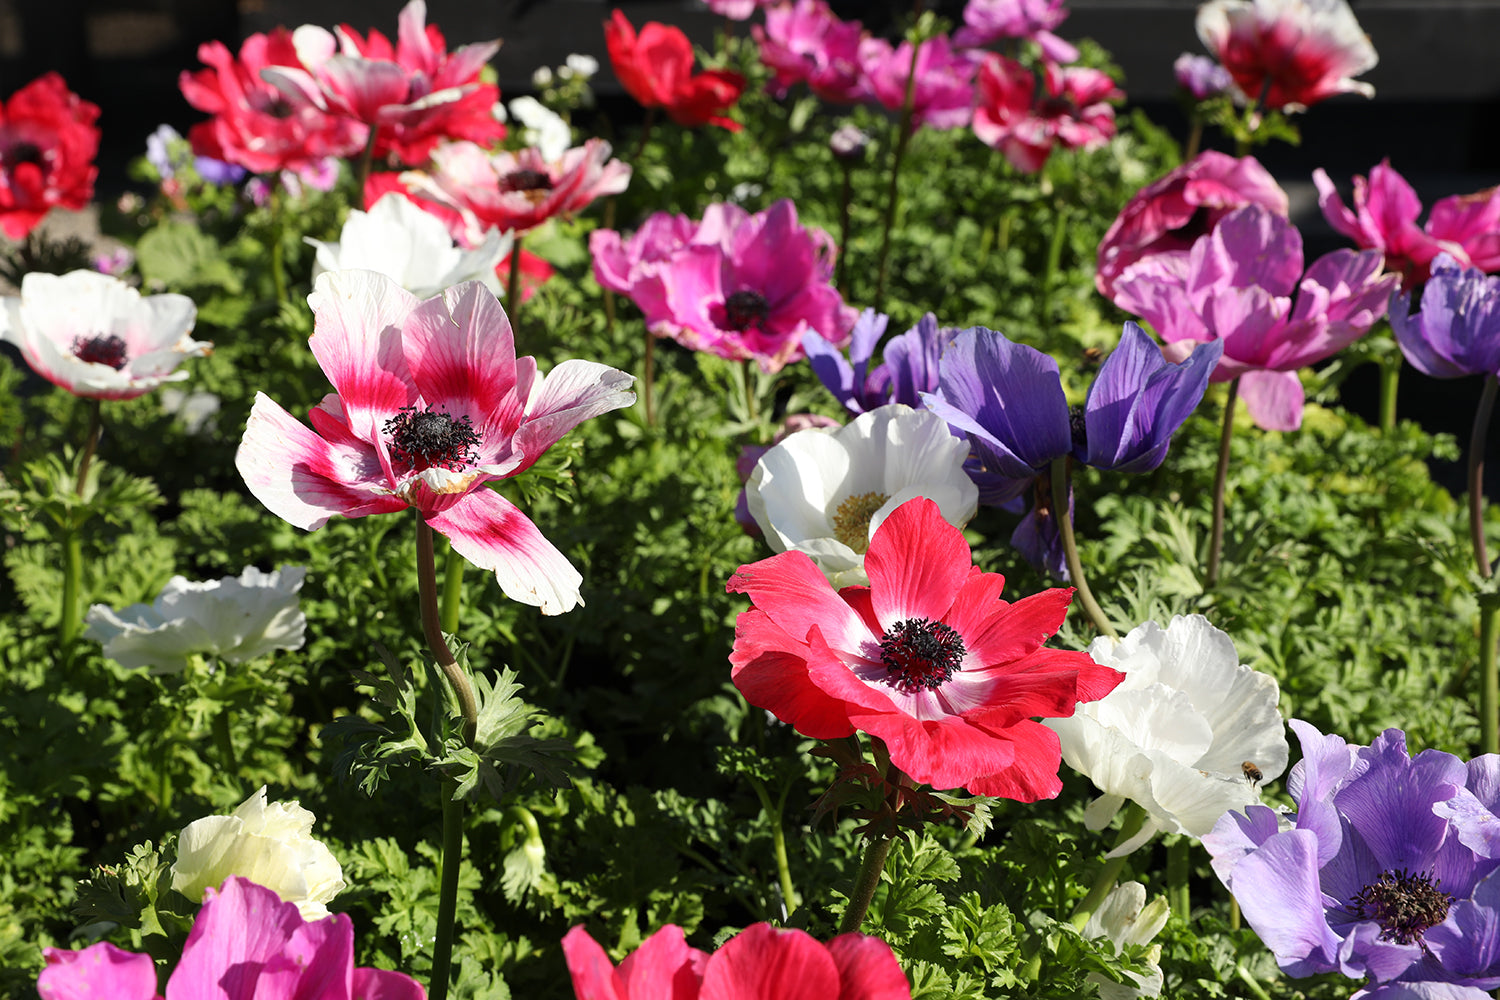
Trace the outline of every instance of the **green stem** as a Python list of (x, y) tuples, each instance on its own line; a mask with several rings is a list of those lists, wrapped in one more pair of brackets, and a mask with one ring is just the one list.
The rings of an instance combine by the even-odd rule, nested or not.
[(59, 628), (60, 645), (65, 654), (71, 656), (70, 651), (78, 636), (81, 623), (80, 584), (83, 564), (81, 535), (76, 526), (65, 531), (63, 539), (64, 553), (64, 569)]
[[(1129, 855), (1125, 855), (1106, 860), (1089, 891), (1079, 903), (1071, 920), (1072, 925), (1080, 931), (1113, 889)], [(1118, 848), (1138, 833), (1146, 818), (1145, 809), (1132, 801), (1128, 806), (1113, 848)]]
[(1238, 389), (1238, 377), (1230, 381), (1225, 403), (1219, 453), (1214, 485), (1210, 545), (1204, 584), (1205, 590), (1212, 589), (1219, 580), (1224, 530), (1227, 478), (1233, 429), (1234, 413)]
[(517, 233), (513, 239), (507, 285), (506, 300), (506, 311), (511, 323), (513, 340), (519, 343), (519, 317), (521, 310), (521, 269), (522, 241), (521, 234)]
[(648, 327), (645, 331), (645, 339), (643, 365), (642, 392), (644, 398), (646, 423), (650, 427), (655, 427), (654, 388), (654, 347), (655, 337)]
[(750, 424), (758, 426), (760, 421), (758, 396), (756, 390), (756, 384), (755, 361), (747, 359), (742, 367), (745, 407), (747, 416), (747, 420)]
[(779, 805), (773, 806), (764, 783), (758, 778), (749, 775), (749, 781), (762, 806), (763, 812), (770, 825), (781, 893), (785, 909), (783, 920), (797, 908), (798, 902), (790, 872), (782, 819), (782, 813), (785, 801), (785, 793)]
[(891, 166), (886, 206), (882, 230), (882, 241), (878, 269), (877, 287), (874, 302), (877, 309), (883, 308), (888, 272), (891, 233), (897, 209), (899, 192), (898, 184), (899, 170), (913, 131), (913, 115), (915, 96), (915, 81), (920, 44), (913, 42), (911, 59), (901, 115), (895, 131), (896, 138)]
[(845, 279), (849, 247), (850, 209), (852, 198), (852, 165), (840, 159), (842, 174), (840, 213), (839, 247), (835, 278), (835, 286), (847, 302), (849, 294)]
[(1379, 364), (1381, 375), (1379, 409), (1379, 425), (1382, 432), (1388, 433), (1394, 430), (1397, 417), (1397, 396), (1399, 380), (1403, 364), (1403, 360), (1399, 353)]
[(1471, 540), (1477, 569), (1481, 577), (1487, 579), (1493, 574), (1488, 557), (1483, 520), (1484, 495), (1483, 478), (1484, 458), (1488, 429), (1500, 381), (1494, 374), (1487, 376), (1472, 426), (1468, 462), (1468, 503)]
[(1236, 963), (1236, 974), (1258, 1000), (1271, 1000), (1270, 994), (1257, 982), (1252, 977), (1243, 965)]
[(378, 126), (372, 126), (369, 139), (361, 157), (358, 173), (359, 190), (356, 194), (356, 204), (364, 204), (364, 194), (372, 168), (374, 152), (378, 134)]
[(450, 544), (445, 555), (445, 575), (441, 606), (440, 623), (442, 630), (449, 634), (457, 634), (463, 587), (463, 573), (466, 560), (454, 551)]
[(1188, 837), (1179, 836), (1177, 840), (1168, 846), (1166, 867), (1167, 897), (1171, 911), (1185, 921), (1189, 920), (1190, 910), (1190, 897), (1188, 881), (1191, 867), (1190, 853), (1192, 844)]
[(1056, 216), (1043, 277), (1040, 315), (1042, 324), (1050, 328), (1053, 292), (1060, 266), (1062, 249), (1065, 241), (1067, 228), (1065, 222), (1067, 213), (1061, 201), (1056, 204)]
[(1497, 672), (1496, 641), (1497, 635), (1497, 620), (1500, 616), (1500, 595), (1486, 594), (1480, 599), (1480, 703), (1481, 753), (1500, 753), (1500, 676)]
[(460, 870), (463, 857), (463, 802), (454, 798), (457, 782), (450, 778), (444, 778), (441, 784), (443, 832), (440, 891), (429, 996), (429, 1000), (446, 1000), (449, 986)]
[(1199, 150), (1204, 130), (1204, 122), (1200, 113), (1195, 110), (1192, 117), (1192, 124), (1190, 134), (1183, 151), (1184, 163), (1195, 159)]
[(464, 739), (466, 744), (472, 745), (477, 731), (477, 703), (470, 681), (458, 664), (442, 633), (437, 593), (433, 535), (432, 529), (418, 512), (417, 521), (417, 561), (420, 605), (424, 635), (438, 666), (447, 680), (464, 721)]
[(1069, 572), (1078, 597), (1087, 615), (1100, 633), (1114, 639), (1118, 639), (1118, 635), (1094, 597), (1087, 583), (1079, 556), (1068, 501), (1069, 486), (1068, 456), (1054, 459), (1051, 465), (1051, 481), (1053, 514), (1057, 521)]
[(285, 305), (290, 301), (288, 290), (284, 258), (284, 224), (283, 195), (279, 178), (270, 190), (269, 205), (272, 218), (271, 233), (271, 271), (277, 304)]
[(81, 452), (75, 486), (75, 492), (81, 499), (84, 495), (91, 463), (102, 433), (101, 399), (91, 399), (89, 405), (89, 423), (82, 452)]
[(232, 778), (238, 778), (239, 772), (238, 758), (234, 749), (231, 726), (233, 709), (226, 706), (214, 718), (211, 724), (211, 729), (214, 743), (224, 770)]
[(859, 930), (871, 904), (893, 842), (893, 835), (884, 835), (873, 839), (867, 844), (865, 853), (848, 906), (840, 923), (839, 934), (851, 933)]

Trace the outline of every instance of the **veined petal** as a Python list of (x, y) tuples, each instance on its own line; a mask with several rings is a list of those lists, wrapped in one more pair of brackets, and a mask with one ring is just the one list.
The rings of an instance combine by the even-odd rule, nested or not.
[(944, 520), (936, 503), (923, 497), (910, 501), (890, 514), (873, 537), (864, 563), (871, 582), (871, 598), (876, 617), (887, 630), (903, 620), (925, 618), (935, 622), (943, 620), (969, 574), (972, 563), (971, 551), (960, 530)]
[(538, 383), (534, 384), (526, 403), (524, 419), (514, 438), (514, 446), (524, 457), (519, 471), (529, 467), (553, 444), (583, 421), (612, 410), (633, 405), (636, 399), (632, 386), (635, 380), (633, 376), (603, 364), (579, 359), (570, 359), (559, 364)]
[(1256, 425), (1266, 430), (1293, 431), (1300, 427), (1305, 399), (1305, 394), (1296, 371), (1283, 372), (1260, 370), (1251, 370), (1240, 376), (1240, 395), (1245, 401), (1249, 412)]
[(411, 376), (425, 404), (441, 408), (456, 418), (466, 415), (486, 438), (492, 416), (502, 409), (516, 386), (516, 360), (512, 328), (504, 309), (489, 290), (478, 281), (468, 281), (414, 306), (402, 327), (401, 343)]
[(111, 1000), (152, 1000), (156, 995), (156, 976), (154, 963), (149, 955), (127, 952), (107, 942), (100, 942), (80, 950), (45, 948), (46, 968), (38, 975), (37, 990), (43, 1000), (97, 1000), (107, 997)]
[(732, 938), (710, 957), (705, 967), (700, 1000), (745, 1000), (774, 997), (778, 1000), (833, 1000), (840, 997), (839, 969), (827, 948), (802, 930), (774, 928), (765, 923), (753, 925)]
[(315, 330), (308, 344), (342, 401), (350, 429), (356, 437), (373, 444), (378, 440), (382, 424), (399, 409), (414, 404), (418, 393), (402, 350), (402, 329), (418, 301), (387, 276), (369, 271), (341, 271), (324, 273), (317, 278), (308, 302), (315, 314)]
[(879, 938), (856, 933), (839, 935), (827, 944), (827, 948), (839, 969), (840, 979), (840, 991), (837, 1000), (910, 1000), (911, 988), (889, 945)]
[(726, 586), (727, 592), (748, 594), (754, 605), (791, 636), (804, 643), (816, 626), (830, 647), (840, 652), (860, 656), (876, 643), (877, 638), (855, 610), (835, 591), (810, 557), (800, 552), (786, 552), (739, 568)]
[(579, 590), (583, 578), (568, 560), (516, 506), (493, 491), (482, 487), (467, 494), (451, 506), (426, 518), (430, 527), (449, 538), (455, 551), (477, 566), (494, 572), (504, 594), (510, 599), (538, 607), (546, 616), (564, 613), (583, 603)]

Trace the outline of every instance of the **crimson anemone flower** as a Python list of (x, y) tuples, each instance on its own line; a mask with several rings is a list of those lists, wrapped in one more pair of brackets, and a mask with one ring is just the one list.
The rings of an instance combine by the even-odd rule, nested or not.
[(794, 83), (805, 82), (813, 93), (824, 100), (836, 103), (850, 103), (862, 100), (866, 95), (866, 84), (860, 63), (859, 50), (863, 29), (859, 21), (842, 21), (828, 6), (825, 0), (799, 0), (794, 4), (780, 4), (767, 10), (764, 27), (757, 25), (750, 30), (759, 47), (761, 60), (774, 74), (768, 88), (776, 97), (783, 97)]
[(802, 930), (776, 928), (760, 922), (735, 935), (711, 955), (687, 945), (682, 928), (667, 924), (646, 940), (616, 968), (582, 925), (574, 927), (561, 942), (577, 998), (586, 1000), (759, 1000), (773, 996), (777, 1000), (910, 1000), (910, 987), (889, 945), (877, 938), (856, 933), (840, 935), (824, 945)]
[(692, 71), (694, 57), (691, 43), (680, 29), (653, 21), (643, 24), (639, 34), (621, 11), (616, 9), (604, 24), (605, 39), (612, 67), (622, 86), (642, 107), (663, 109), (674, 122), (689, 128), (711, 123), (737, 133), (744, 126), (722, 114), (740, 98), (746, 81), (739, 73), (723, 70), (706, 70), (695, 75)]
[(0, 228), (12, 241), (26, 237), (56, 205), (75, 210), (84, 208), (92, 197), (97, 168), (94, 164), (100, 133), (94, 125), (100, 109), (69, 91), (62, 77), (51, 71), (24, 86), (0, 106)]
[(1044, 62), (1041, 95), (1036, 94), (1036, 81), (1031, 71), (1016, 61), (994, 52), (987, 56), (980, 69), (978, 103), (973, 116), (973, 130), (980, 140), (1000, 151), (1016, 169), (1033, 174), (1041, 169), (1057, 144), (1069, 149), (1096, 149), (1115, 135), (1114, 111), (1109, 102), (1125, 97), (1107, 73), (1084, 67), (1060, 67), (1050, 62)]
[[(916, 52), (915, 81), (912, 87), (912, 128), (929, 127), (940, 130), (965, 127), (973, 119), (974, 80), (978, 61), (964, 51), (955, 51), (947, 35), (937, 35), (922, 42)], [(885, 38), (869, 37), (860, 42), (858, 55), (868, 94), (888, 110), (899, 114), (905, 106), (909, 80), (913, 75), (913, 55), (910, 41), (893, 47)]]
[(276, 515), (308, 531), (322, 526), (334, 514), (352, 518), (415, 507), (430, 527), (449, 538), (455, 551), (474, 564), (494, 572), (506, 596), (554, 615), (580, 605), (581, 576), (519, 509), (483, 484), (524, 472), (556, 441), (584, 419), (633, 403), (632, 376), (601, 364), (577, 359), (562, 362), (543, 378), (533, 357), (516, 358), (510, 321), (492, 294), (478, 282), (463, 283), (421, 302), (382, 274), (354, 270), (320, 274), (310, 298), (316, 325), (309, 346), (336, 390), (310, 411), (311, 431), (262, 393), (258, 393), (235, 461), (251, 492)]
[(1210, 0), (1198, 8), (1196, 27), (1200, 40), (1230, 74), (1240, 97), (1271, 109), (1295, 112), (1341, 92), (1373, 97), (1374, 86), (1352, 79), (1376, 66), (1379, 58), (1346, 0)]
[(367, 40), (345, 24), (335, 34), (313, 24), (300, 27), (295, 35), (301, 66), (268, 68), (262, 75), (296, 108), (312, 107), (378, 128), (373, 155), (382, 159), (392, 154), (406, 165), (422, 164), (440, 139), (464, 140), (487, 144), (505, 137), (505, 127), (492, 114), (500, 93), (496, 85), (479, 82), (482, 68), (501, 46), (498, 40), (461, 46), (449, 54), (443, 34), (434, 26), (427, 25), (425, 0), (410, 0), (398, 15), (398, 41), (394, 47), (382, 33), (371, 29)]
[(971, 793), (1031, 801), (1059, 793), (1060, 744), (1056, 735), (1033, 717), (1070, 717), (1079, 701), (1096, 700), (1115, 688), (1124, 675), (1097, 664), (1085, 653), (1041, 647), (1063, 622), (1073, 590), (1053, 588), (1013, 604), (1000, 600), (1005, 578), (976, 568), (961, 531), (944, 520), (936, 502), (918, 497), (895, 509), (874, 534), (864, 559), (871, 586), (834, 589), (806, 553), (786, 552), (740, 568), (726, 589), (750, 595), (754, 607), (739, 615), (731, 660), (733, 681), (751, 704), (765, 708), (809, 738), (831, 740), (863, 731), (886, 742), (892, 763), (912, 778), (940, 789), (967, 788)]

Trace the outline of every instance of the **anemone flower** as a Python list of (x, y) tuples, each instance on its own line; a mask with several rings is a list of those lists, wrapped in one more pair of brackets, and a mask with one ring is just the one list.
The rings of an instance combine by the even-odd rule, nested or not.
[(938, 365), (943, 349), (957, 332), (951, 328), (940, 328), (934, 315), (928, 312), (909, 330), (890, 339), (884, 347), (881, 364), (870, 367), (875, 347), (885, 331), (890, 318), (867, 308), (855, 323), (848, 347), (848, 356), (823, 339), (811, 334), (805, 335), (803, 344), (809, 363), (820, 380), (849, 413), (857, 415), (889, 403), (899, 403), (915, 408), (923, 407), (921, 394), (938, 388)]
[(746, 485), (748, 509), (774, 552), (797, 551), (809, 554), (835, 587), (869, 584), (862, 558), (879, 526), (898, 506), (919, 495), (934, 500), (947, 523), (962, 528), (977, 510), (978, 490), (963, 469), (969, 450), (967, 441), (952, 435), (942, 417), (900, 404), (887, 404), (863, 414), (836, 431), (809, 429), (792, 434), (768, 450), (759, 460)]
[(1230, 74), (1241, 99), (1270, 108), (1295, 112), (1340, 93), (1355, 93), (1371, 98), (1374, 87), (1353, 78), (1375, 67), (1378, 56), (1346, 0), (1210, 0), (1199, 7), (1195, 24), (1199, 38)]
[(1490, 753), (1469, 761), (1432, 749), (1410, 756), (1402, 730), (1388, 729), (1367, 746), (1352, 746), (1336, 734), (1325, 736), (1307, 722), (1291, 721), (1304, 753), (1287, 782), (1297, 810), (1289, 816), (1257, 804), (1225, 815), (1203, 841), (1216, 873), (1239, 901), (1245, 918), (1291, 977), (1333, 972), (1365, 981), (1360, 1000), (1419, 998), (1482, 1000), (1500, 984), (1500, 955), (1494, 929), (1500, 922), (1500, 797), (1500, 756)]
[(1042, 647), (1064, 620), (1072, 591), (1054, 588), (1012, 604), (999, 600), (1004, 578), (977, 570), (961, 531), (947, 522), (934, 501), (918, 497), (895, 509), (874, 534), (864, 558), (870, 585), (836, 591), (806, 553), (786, 552), (740, 568), (728, 585), (729, 592), (749, 594), (754, 606), (737, 618), (731, 677), (749, 703), (768, 710), (808, 738), (832, 741), (863, 731), (885, 742), (892, 764), (913, 779), (939, 789), (956, 789), (1025, 801), (1054, 797), (1061, 789), (1057, 735), (1032, 719), (1070, 715), (1077, 703), (1103, 697), (1123, 676), (1080, 653)]
[(1500, 376), (1500, 277), (1485, 275), (1476, 268), (1467, 268), (1443, 253), (1432, 264), (1430, 279), (1421, 290), (1418, 313), (1409, 313), (1413, 293), (1399, 293), (1391, 299), (1389, 321), (1403, 354), (1414, 367), (1433, 378), (1453, 378), (1477, 374)]
[(251, 492), (274, 513), (304, 530), (316, 529), (336, 514), (352, 518), (414, 507), (432, 529), (447, 536), (458, 554), (495, 574), (505, 595), (551, 615), (580, 604), (580, 574), (517, 507), (483, 484), (524, 472), (555, 442), (584, 419), (633, 403), (631, 376), (595, 362), (566, 360), (542, 378), (532, 357), (516, 358), (510, 322), (493, 295), (478, 282), (467, 282), (421, 302), (382, 274), (341, 270), (320, 275), (310, 298), (316, 325), (309, 346), (336, 390), (310, 411), (311, 431), (262, 393), (258, 393), (235, 461)]
[(9, 239), (20, 240), (30, 233), (53, 207), (82, 210), (93, 196), (100, 131), (94, 124), (101, 110), (70, 91), (62, 77), (51, 71), (23, 86), (0, 105), (0, 229)]
[[(240, 877), (232, 877), (216, 892), (210, 888), (183, 947), (181, 959), (167, 981), (164, 1000), (293, 1000), (315, 996), (322, 1000), (425, 1000), (426, 992), (414, 979), (398, 972), (355, 967), (352, 922), (342, 913), (314, 921), (304, 920), (295, 904), (281, 901), (273, 891)], [(77, 1000), (84, 997), (108, 997), (112, 1000), (152, 1000), (157, 997), (155, 964), (150, 955), (127, 952), (105, 941), (80, 950), (44, 949), (46, 965), (38, 977), (37, 988), (42, 1000)]]
[(814, 95), (834, 103), (855, 103), (868, 96), (858, 52), (864, 31), (859, 21), (843, 21), (829, 8), (825, 0), (796, 0), (796, 4), (781, 4), (767, 9), (764, 27), (757, 25), (750, 30), (758, 45), (761, 61), (774, 72), (769, 87), (774, 96), (781, 97), (796, 83), (805, 82)]
[(1097, 638), (1088, 652), (1096, 662), (1122, 671), (1126, 679), (1103, 699), (1080, 705), (1073, 716), (1044, 723), (1059, 734), (1064, 760), (1104, 792), (1084, 813), (1089, 829), (1103, 829), (1127, 799), (1138, 803), (1148, 816), (1137, 834), (1111, 851), (1110, 857), (1127, 855), (1160, 831), (1203, 838), (1226, 812), (1258, 802), (1257, 784), (1276, 779), (1286, 768), (1289, 753), (1275, 679), (1240, 663), (1232, 639), (1199, 615), (1175, 617), (1165, 629), (1152, 620), (1136, 628), (1119, 641)]
[(574, 927), (561, 942), (577, 1000), (763, 1000), (910, 1000), (911, 988), (890, 947), (878, 938), (854, 933), (840, 935), (824, 945), (803, 930), (777, 928), (758, 922), (732, 937), (710, 955), (688, 945), (681, 927), (666, 925), (646, 939), (616, 968), (582, 925)]
[(997, 149), (1018, 169), (1033, 174), (1041, 169), (1055, 147), (1086, 150), (1099, 148), (1115, 135), (1114, 110), (1110, 103), (1124, 97), (1112, 78), (1101, 71), (1085, 67), (1060, 67), (1050, 62), (1043, 64), (1041, 96), (1036, 95), (1036, 81), (1030, 69), (998, 53), (989, 53), (980, 67), (978, 101), (973, 114), (973, 129), (978, 139)]
[(982, 46), (1003, 38), (1027, 39), (1037, 43), (1047, 59), (1060, 63), (1073, 63), (1080, 56), (1076, 48), (1053, 33), (1069, 15), (1063, 0), (968, 0), (963, 11), (964, 26), (954, 34), (954, 43), (960, 46)]
[(741, 74), (726, 70), (709, 70), (693, 73), (694, 56), (691, 42), (679, 28), (653, 21), (645, 23), (638, 32), (621, 11), (616, 9), (604, 24), (605, 41), (612, 67), (623, 88), (645, 108), (662, 108), (673, 121), (687, 128), (710, 124), (737, 132), (744, 126), (723, 114), (739, 99), (746, 84)]
[(76, 396), (95, 399), (132, 399), (163, 384), (188, 379), (188, 372), (174, 370), (183, 358), (207, 356), (213, 345), (190, 338), (197, 313), (192, 300), (178, 293), (143, 296), (121, 280), (92, 271), (77, 271), (60, 276), (34, 272), (23, 277), (20, 297), (6, 296), (0, 319), (0, 338), (15, 345), (34, 372)]
[(1173, 63), (1174, 76), (1178, 85), (1196, 101), (1202, 101), (1228, 91), (1233, 85), (1233, 79), (1221, 65), (1209, 57), (1183, 52)]
[(912, 128), (928, 127), (941, 130), (966, 127), (970, 122), (973, 114), (976, 61), (967, 51), (955, 51), (946, 35), (938, 35), (922, 42), (917, 51), (914, 67), (911, 43), (906, 41), (894, 47), (887, 41), (877, 37), (866, 38), (860, 43), (859, 58), (869, 95), (890, 111), (900, 113), (905, 107), (909, 79), (916, 73), (912, 87)]

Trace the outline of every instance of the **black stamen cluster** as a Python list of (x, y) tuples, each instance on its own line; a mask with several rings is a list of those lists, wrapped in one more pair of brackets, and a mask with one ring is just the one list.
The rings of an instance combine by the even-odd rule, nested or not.
[(1084, 406), (1074, 406), (1069, 408), (1069, 420), (1071, 439), (1075, 449), (1087, 450), (1086, 416)]
[(724, 305), (727, 328), (741, 331), (752, 327), (761, 328), (768, 316), (769, 306), (766, 297), (755, 290), (739, 290), (726, 297)]
[(383, 429), (391, 438), (391, 453), (394, 460), (415, 472), (436, 466), (456, 471), (477, 461), (476, 447), (481, 440), (468, 415), (456, 419), (449, 414), (429, 409), (421, 412), (413, 405), (401, 409), (383, 425)]
[(508, 174), (501, 180), (505, 191), (510, 192), (549, 190), (553, 188), (552, 180), (548, 174), (541, 171), (529, 169), (519, 169)]
[(962, 662), (965, 646), (961, 635), (948, 625), (923, 618), (900, 621), (880, 638), (881, 659), (890, 672), (890, 681), (897, 689), (909, 694), (922, 689), (935, 689), (951, 678)]
[(1380, 939), (1406, 945), (1421, 941), (1424, 931), (1444, 920), (1454, 899), (1451, 894), (1441, 891), (1439, 882), (1430, 872), (1410, 873), (1404, 869), (1382, 872), (1376, 882), (1366, 886), (1352, 897), (1348, 908), (1357, 918), (1376, 921), (1382, 928)]
[(117, 371), (122, 369), (127, 362), (125, 341), (120, 337), (112, 334), (89, 338), (77, 337), (72, 344), (73, 355), (85, 362), (105, 364)]

